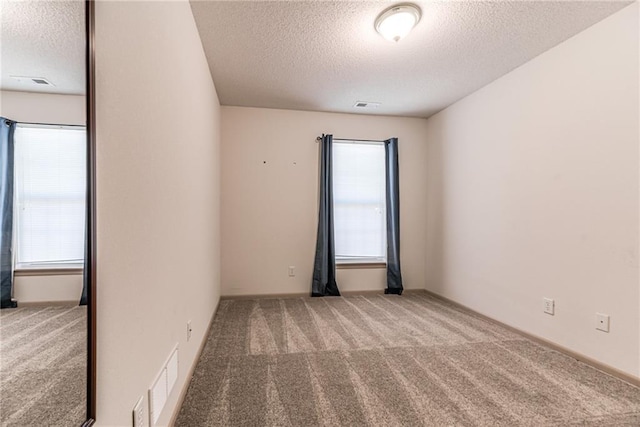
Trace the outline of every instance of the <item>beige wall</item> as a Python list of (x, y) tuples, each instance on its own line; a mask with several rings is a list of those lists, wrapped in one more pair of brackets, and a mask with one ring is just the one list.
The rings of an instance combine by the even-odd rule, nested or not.
[[(80, 125), (85, 125), (85, 119), (86, 101), (84, 96), (47, 94), (13, 91), (0, 91), (0, 115), (9, 119), (22, 122), (49, 124)], [(79, 301), (82, 289), (82, 275), (26, 276), (15, 276), (14, 285), (14, 297), (19, 303), (74, 301)]]
[[(174, 2), (96, 2), (97, 202), (98, 311), (97, 422), (99, 426), (131, 426), (132, 408), (140, 396), (145, 396), (144, 406), (148, 409), (147, 391), (174, 346), (179, 343), (179, 378), (157, 425), (167, 425), (195, 358), (219, 299), (219, 104), (188, 1)], [(191, 340), (186, 342), (186, 324), (191, 319), (193, 328)]]
[[(428, 120), (428, 160), (429, 214), (427, 270), (429, 277), (427, 288), (499, 320), (549, 340), (631, 374), (639, 376), (639, 288), (638, 243), (639, 207), (638, 2), (628, 7), (561, 44), (450, 107)], [(611, 315), (611, 333), (595, 331), (595, 312)], [(542, 297), (555, 298), (556, 316), (543, 314)]]
[(81, 297), (83, 285), (83, 276), (81, 272), (80, 274), (50, 275), (18, 275), (14, 277), (14, 297), (18, 302), (19, 305), (23, 303), (65, 302), (66, 303), (73, 302), (78, 303)]
[[(248, 295), (294, 293), (310, 293), (317, 225), (318, 177), (318, 145), (314, 139), (323, 133), (332, 133), (336, 137), (368, 139), (383, 139), (399, 136), (401, 219), (401, 258), (405, 289), (425, 288), (426, 230), (426, 168), (425, 120), (420, 119), (233, 107), (222, 107), (222, 295)], [(385, 269), (364, 270), (337, 270), (339, 288), (344, 291), (363, 290), (382, 290), (385, 286)], [(296, 277), (288, 277), (288, 266), (296, 266)]]
[(13, 91), (0, 91), (0, 115), (15, 121), (49, 124), (82, 125), (86, 124), (85, 118), (86, 102), (84, 96), (76, 95), (63, 95)]

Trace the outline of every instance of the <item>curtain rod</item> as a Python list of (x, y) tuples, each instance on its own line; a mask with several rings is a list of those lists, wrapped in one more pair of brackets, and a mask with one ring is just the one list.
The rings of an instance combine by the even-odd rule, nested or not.
[(25, 122), (14, 120), (7, 118), (5, 118), (7, 126), (13, 123), (20, 125), (43, 126), (60, 127), (86, 127), (86, 125), (81, 125), (61, 124), (45, 123), (29, 122)]
[[(337, 138), (333, 138), (334, 141), (345, 141), (364, 142), (383, 143), (387, 142), (384, 140), (378, 140), (358, 139), (354, 139), (348, 138), (350, 139)], [(318, 136), (316, 139), (316, 143), (322, 140), (322, 136)]]

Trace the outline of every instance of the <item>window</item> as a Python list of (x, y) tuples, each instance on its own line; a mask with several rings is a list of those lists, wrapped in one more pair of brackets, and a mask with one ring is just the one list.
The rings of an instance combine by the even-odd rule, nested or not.
[(15, 133), (15, 161), (14, 165), (15, 181), (14, 193), (15, 201), (14, 228), (16, 268), (82, 267), (84, 256), (86, 173), (86, 132), (84, 127), (74, 126), (53, 126), (18, 124)]
[(386, 215), (385, 176), (385, 148), (383, 143), (341, 142), (333, 142), (334, 229), (336, 258), (337, 263), (386, 262)]

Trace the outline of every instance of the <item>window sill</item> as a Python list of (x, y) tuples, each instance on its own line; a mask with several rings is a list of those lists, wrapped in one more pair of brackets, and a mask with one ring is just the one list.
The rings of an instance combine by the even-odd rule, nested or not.
[(365, 261), (353, 262), (344, 262), (336, 261), (336, 269), (377, 269), (386, 268), (386, 262), (369, 262)]
[(81, 268), (74, 267), (72, 268), (26, 268), (18, 269), (14, 270), (14, 276), (18, 277), (37, 276), (46, 276), (69, 275), (82, 275), (85, 269)]

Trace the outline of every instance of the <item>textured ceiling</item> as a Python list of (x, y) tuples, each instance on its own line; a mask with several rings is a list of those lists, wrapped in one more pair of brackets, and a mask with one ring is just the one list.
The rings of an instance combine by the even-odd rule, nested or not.
[[(416, 28), (397, 44), (385, 40), (374, 31), (373, 23), (379, 13), (394, 3), (374, 1), (190, 1), (221, 103), (226, 105), (426, 117), (431, 115), (622, 8), (631, 2), (555, 1), (468, 2), (416, 1), (422, 10), (423, 18)], [(363, 110), (352, 107), (357, 101), (382, 102), (376, 110)]]
[[(0, 23), (1, 59), (0, 68), (1, 72), (0, 89), (51, 93), (74, 94), (83, 94), (85, 90), (85, 43), (84, 4), (82, 0), (70, 1), (18, 1), (0, 0)], [(20, 83), (9, 76), (43, 77), (52, 83), (54, 87)]]

